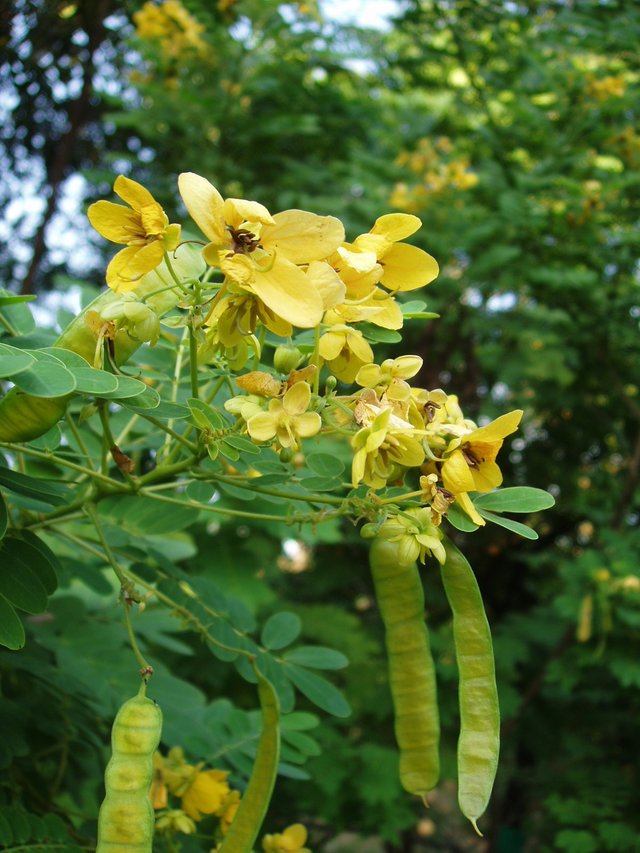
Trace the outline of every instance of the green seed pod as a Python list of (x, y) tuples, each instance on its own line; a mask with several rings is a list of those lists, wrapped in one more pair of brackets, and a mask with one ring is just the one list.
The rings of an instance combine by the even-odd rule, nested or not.
[(98, 841), (96, 853), (151, 853), (154, 827), (154, 814), (149, 795), (153, 772), (153, 755), (159, 743), (162, 725), (162, 714), (158, 706), (144, 695), (144, 684), (137, 695), (123, 704), (116, 716), (112, 730), (112, 756), (105, 771), (105, 798), (101, 806), (98, 819)]
[(461, 726), (458, 748), (458, 797), (461, 811), (472, 823), (478, 834), (477, 819), (486, 811), (498, 765), (500, 720), (491, 635), (478, 584), (469, 563), (457, 548), (445, 538), (446, 560), (441, 569), (445, 592), (453, 613), (453, 629), (459, 675), (459, 698)]
[(437, 706), (435, 673), (424, 616), (424, 595), (421, 579), (415, 562), (401, 562), (397, 544), (388, 540), (375, 538), (370, 549), (370, 564), (378, 605), (385, 626), (390, 685), (395, 713), (395, 732), (400, 751), (400, 779), (404, 789), (423, 798), (437, 783), (439, 772), (439, 718)]

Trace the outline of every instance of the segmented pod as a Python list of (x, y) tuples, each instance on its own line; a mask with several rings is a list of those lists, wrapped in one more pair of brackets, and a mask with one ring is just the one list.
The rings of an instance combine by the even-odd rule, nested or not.
[(254, 670), (258, 680), (258, 692), (262, 714), (262, 730), (257, 749), (255, 761), (249, 783), (242, 797), (237, 811), (220, 847), (219, 853), (251, 853), (258, 834), (268, 808), (275, 783), (279, 759), (280, 741), (279, 719), (280, 715), (278, 698), (271, 684), (254, 665)]
[(377, 601), (384, 624), (390, 684), (394, 708), (396, 738), (400, 749), (400, 777), (402, 786), (409, 792), (424, 797), (437, 783), (439, 772), (439, 722), (434, 665), (430, 650), (428, 633), (424, 618), (424, 593), (417, 565), (400, 561), (398, 544), (382, 539), (374, 539), (369, 556)]
[(458, 747), (458, 797), (461, 811), (472, 823), (478, 834), (477, 820), (486, 810), (496, 774), (499, 754), (499, 734), (500, 718), (491, 635), (480, 591), (474, 574), (468, 562), (458, 549), (445, 538), (446, 561), (441, 568), (445, 592), (453, 613), (453, 628), (459, 677), (459, 698), (461, 725)]
[(137, 695), (125, 702), (116, 715), (112, 730), (112, 755), (105, 772), (105, 785), (106, 795), (99, 812), (97, 853), (151, 853), (154, 827), (154, 814), (149, 795), (153, 771), (153, 755), (160, 741), (162, 722), (162, 714), (158, 705), (144, 695), (144, 684)]

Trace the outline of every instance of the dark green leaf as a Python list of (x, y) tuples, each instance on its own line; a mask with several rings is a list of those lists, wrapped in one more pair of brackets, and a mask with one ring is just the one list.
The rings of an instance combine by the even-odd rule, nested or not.
[(538, 539), (538, 535), (536, 531), (525, 525), (499, 515), (494, 514), (484, 509), (479, 509), (480, 515), (487, 520), (505, 528), (527, 539), (532, 540)]
[(34, 396), (46, 398), (64, 396), (74, 391), (76, 387), (76, 381), (73, 375), (60, 360), (43, 351), (31, 350), (27, 352), (37, 361), (34, 365), (19, 373), (13, 380), (15, 385), (22, 390)]
[(351, 714), (350, 705), (340, 691), (327, 680), (296, 665), (287, 665), (286, 672), (293, 683), (313, 704), (335, 716), (346, 717)]
[(27, 351), (22, 350), (4, 343), (0, 343), (0, 378), (4, 378), (13, 376), (35, 365), (36, 359)]
[(0, 595), (0, 644), (10, 649), (15, 650), (22, 648), (25, 643), (25, 634), (22, 622), (9, 602), (4, 596)]
[(315, 452), (308, 455), (305, 460), (308, 467), (317, 474), (323, 477), (338, 477), (342, 475), (345, 469), (344, 463), (338, 458), (330, 454)]
[(0, 491), (0, 539), (4, 538), (8, 525), (8, 512), (6, 503), (4, 497)]
[(554, 506), (555, 500), (552, 495), (542, 489), (527, 487), (509, 487), (481, 495), (474, 500), (476, 507), (496, 512), (501, 512), (505, 511), (519, 513), (526, 513), (540, 511)]
[(0, 553), (2, 564), (0, 571), (0, 595), (4, 596), (13, 606), (32, 614), (41, 613), (47, 608), (47, 594), (45, 588), (36, 573), (19, 560), (14, 560), (11, 551), (6, 548), (6, 538)]
[(18, 493), (47, 504), (55, 506), (62, 505), (68, 502), (70, 495), (69, 490), (64, 487), (46, 480), (41, 480), (0, 466), (0, 484), (11, 491)]
[[(43, 543), (38, 543), (43, 546), (42, 550), (26, 541), (12, 536), (4, 539), (2, 551), (3, 559), (8, 560), (11, 564), (22, 567), (35, 573), (48, 595), (52, 594), (57, 589), (58, 581), (54, 567), (45, 552)], [(34, 540), (39, 541), (36, 536), (32, 535)]]
[(272, 615), (267, 621), (263, 627), (261, 634), (261, 639), (262, 645), (269, 649), (275, 650), (283, 648), (291, 644), (299, 636), (302, 626), (301, 620), (296, 614), (289, 612), (280, 612)]
[(283, 657), (287, 662), (317, 669), (337, 670), (348, 666), (349, 660), (341, 653), (332, 649), (320, 646), (301, 646), (284, 653)]
[(462, 510), (454, 503), (449, 508), (447, 514), (447, 519), (452, 526), (463, 532), (472, 532), (478, 529), (478, 526), (468, 517), (466, 513)]

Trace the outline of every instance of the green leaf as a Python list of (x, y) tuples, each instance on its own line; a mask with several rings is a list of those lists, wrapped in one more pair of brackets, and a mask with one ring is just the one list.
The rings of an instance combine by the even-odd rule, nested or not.
[(529, 513), (551, 508), (555, 503), (555, 499), (545, 490), (529, 487), (513, 487), (496, 490), (473, 499), (477, 509), (484, 509), (497, 512), (505, 511), (519, 513)]
[(35, 358), (27, 351), (16, 348), (7, 344), (0, 343), (0, 378), (4, 378), (14, 376), (22, 371), (34, 366), (36, 362)]
[(187, 399), (187, 404), (191, 412), (193, 419), (197, 426), (203, 429), (218, 430), (224, 426), (224, 422), (220, 414), (209, 405), (198, 399), (194, 398)]
[(45, 352), (38, 350), (29, 350), (29, 354), (37, 361), (34, 365), (19, 373), (13, 380), (15, 385), (21, 390), (33, 396), (47, 398), (64, 396), (73, 392), (76, 387), (76, 381), (73, 375), (59, 359)]
[(235, 435), (227, 435), (224, 440), (225, 444), (234, 448), (242, 453), (247, 453), (252, 455), (256, 455), (260, 453), (260, 448), (255, 445), (251, 440), (243, 436)]
[(367, 323), (363, 323), (358, 326), (366, 339), (375, 343), (396, 343), (402, 340), (401, 335), (395, 331), (386, 329)]
[(147, 390), (147, 386), (142, 382), (132, 377), (124, 376), (117, 376), (117, 387), (115, 391), (109, 393), (104, 392), (99, 395), (105, 399), (114, 400), (121, 400), (128, 399), (139, 396)]
[(325, 679), (297, 665), (287, 664), (286, 671), (290, 679), (300, 691), (304, 695), (316, 706), (335, 716), (346, 717), (351, 714), (351, 707), (340, 691), (332, 684)]
[(531, 528), (525, 525), (499, 515), (494, 514), (484, 509), (478, 508), (481, 516), (487, 520), (511, 531), (529, 540), (537, 540), (538, 536), (537, 532)]
[(0, 539), (4, 538), (8, 525), (8, 511), (6, 503), (4, 497), (0, 491)]
[(342, 475), (345, 469), (344, 463), (339, 459), (329, 454), (323, 453), (315, 452), (309, 454), (306, 458), (306, 463), (309, 468), (317, 474), (324, 477), (338, 477)]
[(109, 520), (117, 526), (134, 534), (145, 535), (161, 534), (183, 529), (195, 521), (199, 510), (186, 504), (182, 507), (175, 504), (167, 504), (146, 496), (119, 495), (108, 497), (100, 501), (97, 506), (99, 515)]
[(11, 295), (13, 296), (2, 295), (0, 298), (0, 307), (3, 307), (7, 305), (12, 305), (32, 301), (36, 299), (36, 295)]
[(299, 635), (302, 628), (302, 624), (300, 619), (296, 614), (289, 612), (279, 612), (271, 616), (264, 625), (261, 634), (261, 641), (262, 645), (269, 649), (274, 650), (283, 648), (291, 644)]
[(21, 539), (31, 546), (39, 551), (43, 557), (49, 564), (55, 576), (56, 583), (59, 577), (63, 577), (65, 573), (60, 561), (57, 556), (45, 542), (30, 530), (22, 529), (20, 532)]
[(454, 503), (449, 508), (446, 517), (450, 524), (455, 528), (463, 532), (472, 532), (478, 529), (478, 527), (467, 515), (467, 514)]
[(156, 390), (145, 385), (145, 389), (141, 394), (137, 394), (133, 400), (127, 399), (122, 403), (128, 409), (135, 412), (142, 413), (149, 412), (152, 416), (160, 404), (160, 396)]
[(4, 467), (0, 466), (0, 485), (14, 492), (53, 506), (64, 505), (69, 501), (70, 491), (64, 487), (46, 480), (38, 479)]
[(53, 452), (59, 447), (62, 440), (62, 434), (57, 424), (42, 435), (28, 442), (29, 447), (46, 452)]
[[(13, 564), (26, 570), (32, 571), (39, 579), (47, 594), (51, 594), (57, 589), (58, 581), (55, 569), (44, 550), (45, 546), (41, 543), (43, 550), (21, 539), (11, 536), (4, 539), (2, 551), (3, 558), (9, 560)], [(39, 542), (36, 536), (32, 535), (34, 540)]]
[(317, 669), (335, 670), (347, 667), (349, 662), (345, 655), (335, 650), (326, 647), (318, 646), (301, 646), (287, 652), (283, 656), (287, 662)]
[(15, 650), (21, 649), (25, 643), (25, 634), (22, 622), (9, 602), (4, 596), (0, 595), (0, 644), (10, 649)]
[(11, 550), (7, 548), (7, 542), (5, 538), (0, 555), (2, 559), (2, 567), (0, 571), (0, 595), (5, 597), (13, 606), (32, 614), (41, 613), (47, 608), (47, 594), (44, 586), (35, 572), (21, 561), (13, 558)]

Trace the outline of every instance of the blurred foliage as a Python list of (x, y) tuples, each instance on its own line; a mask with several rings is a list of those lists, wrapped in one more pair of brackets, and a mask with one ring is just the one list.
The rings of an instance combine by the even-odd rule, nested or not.
[[(184, 43), (153, 38), (133, 17), (141, 3), (42, 3), (19, 0), (0, 84), (14, 98), (2, 133), (4, 170), (12, 172), (3, 201), (36, 176), (34, 195), (55, 200), (35, 235), (42, 243), (37, 276), (20, 246), (31, 233), (15, 217), (0, 247), (0, 267), (7, 282), (52, 285), (52, 272), (63, 265), (52, 223), (64, 180), (81, 173), (104, 196), (118, 170), (146, 183), (170, 210), (177, 204), (169, 182), (177, 171), (196, 169), (227, 194), (258, 199), (274, 210), (294, 206), (339, 213), (353, 236), (391, 205), (421, 216), (427, 249), (440, 261), (442, 273), (429, 292), (429, 307), (442, 317), (408, 333), (409, 349), (426, 359), (422, 384), (458, 393), (468, 412), (525, 408), (525, 429), (514, 442), (505, 481), (552, 489), (559, 504), (539, 522), (540, 540), (528, 544), (494, 526), (464, 543), (482, 588), (494, 635), (503, 714), (503, 752), (485, 841), (472, 841), (456, 812), (448, 779), (455, 778), (456, 678), (451, 627), (443, 594), (427, 568), (427, 609), (438, 667), (444, 735), (444, 781), (427, 812), (403, 796), (395, 779), (391, 709), (385, 683), (381, 629), (374, 611), (364, 551), (353, 528), (303, 529), (309, 560), (296, 561), (281, 554), (282, 529), (226, 523), (213, 540), (201, 518), (185, 535), (174, 533), (172, 546), (189, 576), (209, 576), (262, 622), (281, 609), (300, 615), (305, 642), (335, 646), (352, 661), (337, 679), (355, 709), (350, 720), (324, 721), (317, 739), (322, 755), (302, 754), (309, 780), (280, 780), (270, 819), (274, 826), (305, 819), (320, 850), (345, 831), (382, 837), (389, 850), (565, 851), (575, 853), (637, 850), (638, 733), (633, 724), (640, 707), (640, 581), (639, 566), (640, 375), (638, 279), (640, 159), (638, 116), (640, 19), (633, 2), (406, 2), (389, 33), (338, 27), (317, 17), (312, 4), (189, 1), (183, 5), (203, 28)], [(63, 814), (75, 838), (86, 839), (97, 805), (110, 716), (128, 689), (119, 665), (126, 640), (113, 606), (114, 594), (96, 562), (70, 545), (50, 617), (27, 620), (31, 641), (23, 653), (0, 653), (2, 727), (13, 735), (1, 747), (0, 803), (34, 814)], [(241, 729), (254, 701), (252, 692), (203, 648), (158, 619), (139, 623), (146, 645), (167, 664), (157, 677), (170, 724), (167, 744), (215, 751), (216, 732), (194, 727), (194, 716)], [(14, 830), (15, 839), (59, 841), (60, 827)], [(69, 218), (83, 240), (94, 241), (76, 213)], [(101, 267), (97, 247), (86, 266)], [(246, 756), (234, 768), (242, 780)]]

